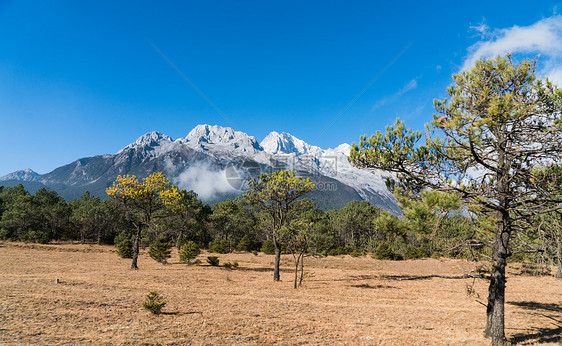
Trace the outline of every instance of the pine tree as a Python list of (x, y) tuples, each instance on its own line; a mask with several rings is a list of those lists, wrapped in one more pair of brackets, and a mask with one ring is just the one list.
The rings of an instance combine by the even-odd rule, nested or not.
[(149, 250), (149, 256), (158, 262), (163, 264), (167, 264), (167, 258), (171, 257), (170, 252), (171, 254), (171, 247), (169, 243), (162, 238), (158, 238), (155, 242), (150, 245)]
[(505, 342), (504, 323), (504, 309), (507, 259), (511, 253), (510, 239), (523, 220), (562, 207), (560, 199), (550, 188), (536, 184), (535, 167), (562, 160), (560, 145), (562, 141), (561, 115), (562, 103), (562, 91), (547, 80), (543, 82), (535, 78), (536, 62), (527, 60), (515, 65), (509, 57), (478, 61), (473, 69), (453, 76), (455, 84), (447, 89), (450, 99), (434, 102), (437, 112), (432, 123), (426, 126), (425, 143), (420, 143), (422, 132), (406, 129), (404, 123), (397, 120), (396, 125), (387, 127), (385, 134), (379, 132), (368, 139), (363, 135), (360, 146), (354, 145), (349, 159), (358, 167), (375, 168), (395, 172), (402, 186), (419, 192), (423, 188), (455, 193), (472, 206), (473, 212), (495, 220), (496, 229), (492, 235), (492, 268), (487, 307), (487, 321), (485, 335), (492, 338), (493, 345)]
[(192, 241), (188, 241), (187, 243), (182, 246), (179, 253), (180, 261), (182, 263), (186, 263), (189, 265), (191, 260), (195, 259), (200, 253), (200, 251), (199, 247), (196, 243)]

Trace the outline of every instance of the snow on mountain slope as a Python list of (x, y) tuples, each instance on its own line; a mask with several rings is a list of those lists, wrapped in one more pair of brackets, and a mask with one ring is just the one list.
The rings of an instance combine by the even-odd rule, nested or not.
[(255, 154), (262, 151), (262, 149), (254, 137), (240, 131), (236, 131), (229, 127), (223, 127), (216, 125), (212, 126), (208, 125), (197, 125), (184, 139), (178, 140), (181, 142), (194, 149), (200, 149), (208, 151), (233, 151), (251, 154)]
[(22, 170), (16, 171), (0, 177), (0, 181), (14, 180), (23, 181), (34, 181), (38, 179), (41, 175), (28, 168)]
[(293, 153), (299, 155), (311, 155), (316, 156), (322, 154), (323, 150), (319, 147), (310, 145), (303, 141), (285, 132), (279, 133), (273, 131), (265, 137), (263, 141), (260, 144), (265, 152), (275, 155), (276, 154), (289, 154)]
[[(352, 145), (345, 143), (333, 149), (319, 150), (313, 155), (296, 155), (294, 159), (294, 169), (301, 167), (306, 168), (305, 170), (312, 171), (335, 179), (355, 189), (363, 199), (369, 200), (369, 194), (379, 194), (391, 200), (395, 200), (392, 194), (386, 187), (386, 178), (390, 177), (390, 173), (378, 170), (371, 170), (359, 169), (350, 164), (348, 159)], [(278, 157), (283, 156), (283, 154), (275, 154), (274, 157)]]
[[(288, 168), (299, 171), (307, 171), (313, 174), (320, 174), (337, 180), (353, 188), (363, 199), (372, 201), (373, 196), (381, 196), (388, 201), (388, 205), (395, 205), (395, 201), (393, 196), (386, 186), (386, 178), (391, 176), (389, 173), (377, 170), (369, 170), (359, 169), (350, 164), (348, 159), (351, 149), (351, 145), (344, 143), (333, 149), (322, 149), (316, 146), (312, 146), (304, 141), (284, 132), (280, 134), (276, 132), (270, 132), (261, 143), (264, 151), (270, 153), (273, 159), (287, 163)], [(398, 209), (393, 211), (399, 213)]]
[(389, 175), (381, 171), (371, 170), (363, 170), (353, 167), (348, 161), (351, 145), (344, 143), (333, 149), (328, 149), (324, 150), (316, 146), (310, 145), (304, 141), (284, 132), (278, 133), (274, 131), (267, 135), (261, 143), (264, 151), (269, 153), (274, 157), (281, 158), (289, 156), (294, 153), (295, 157), (292, 163), (294, 169), (305, 168), (312, 169), (321, 174), (331, 177), (359, 190), (367, 189), (371, 191), (381, 193), (391, 197), (390, 192), (386, 189), (385, 177)]
[(153, 151), (159, 148), (158, 152), (165, 151), (169, 145), (173, 142), (172, 138), (164, 134), (155, 131), (144, 134), (140, 137), (134, 142), (128, 145), (116, 154), (119, 154), (128, 150), (148, 150)]
[(233, 178), (254, 176), (261, 172), (269, 172), (273, 169), (294, 169), (302, 175), (316, 179), (318, 192), (328, 201), (347, 196), (348, 201), (353, 195), (369, 201), (377, 206), (386, 208), (397, 214), (401, 213), (394, 198), (386, 187), (385, 180), (390, 174), (382, 171), (358, 169), (348, 162), (351, 145), (344, 143), (335, 148), (325, 150), (307, 143), (287, 133), (272, 132), (259, 144), (254, 137), (228, 127), (204, 125), (197, 125), (186, 137), (175, 140), (159, 132), (149, 132), (113, 155), (103, 155), (80, 159), (41, 176), (30, 170), (20, 171), (4, 176), (0, 180), (38, 181), (44, 184), (72, 189), (73, 193), (80, 193), (84, 190), (99, 191), (100, 195), (104, 195), (105, 187), (119, 174), (134, 174), (138, 176), (145, 176), (155, 171), (162, 171), (175, 183), (182, 188), (197, 190), (202, 195), (208, 191), (210, 201), (215, 194), (225, 193), (242, 194), (233, 183)]
[(150, 145), (155, 148), (151, 152), (160, 156), (171, 151), (178, 151), (180, 146), (184, 146), (201, 151), (220, 159), (227, 160), (237, 157), (245, 157), (253, 161), (275, 167), (281, 163), (284, 167), (314, 175), (323, 175), (337, 180), (355, 189), (360, 196), (367, 200), (372, 200), (373, 196), (381, 196), (391, 204), (395, 204), (393, 194), (386, 188), (385, 179), (391, 175), (383, 171), (358, 169), (350, 164), (348, 160), (351, 145), (344, 143), (335, 148), (325, 150), (307, 143), (288, 133), (279, 133), (274, 131), (267, 135), (262, 142), (258, 143), (254, 137), (240, 131), (236, 131), (229, 127), (198, 125), (184, 138), (173, 141), (167, 136), (152, 132), (140, 138), (128, 147), (144, 145)]

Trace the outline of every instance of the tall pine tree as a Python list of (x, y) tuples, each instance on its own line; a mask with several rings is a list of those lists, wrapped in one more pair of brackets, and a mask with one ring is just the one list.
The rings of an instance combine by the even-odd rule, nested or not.
[(516, 66), (509, 57), (478, 61), (472, 70), (453, 75), (454, 84), (447, 89), (450, 99), (435, 102), (436, 114), (431, 124), (426, 126), (425, 143), (420, 143), (423, 133), (406, 129), (404, 123), (397, 120), (396, 125), (388, 127), (385, 134), (379, 132), (369, 138), (362, 137), (359, 146), (354, 145), (350, 160), (359, 167), (377, 168), (395, 172), (403, 187), (425, 188), (458, 193), (461, 198), (474, 206), (474, 211), (493, 217), (496, 223), (492, 245), (492, 271), (489, 289), (485, 335), (492, 338), (493, 344), (502, 344), (505, 339), (504, 326), (505, 276), (507, 259), (510, 255), (510, 239), (523, 219), (559, 208), (560, 199), (547, 187), (535, 184), (534, 167), (562, 160), (560, 146), (562, 139), (561, 123), (562, 91), (549, 82), (535, 78), (536, 61), (525, 60)]

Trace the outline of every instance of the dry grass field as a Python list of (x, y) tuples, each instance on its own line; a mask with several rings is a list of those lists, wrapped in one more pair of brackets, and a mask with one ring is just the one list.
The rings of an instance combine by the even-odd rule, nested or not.
[[(272, 256), (261, 254), (257, 256), (248, 253), (220, 255), (221, 263), (238, 260), (240, 267), (234, 270), (208, 266), (205, 262), (206, 254), (201, 254), (202, 266), (188, 266), (179, 262), (175, 251), (168, 265), (157, 264), (143, 252), (139, 260), (140, 271), (129, 270), (130, 260), (120, 259), (110, 246), (64, 244), (60, 245), (36, 245), (17, 243), (0, 243), (0, 344), (60, 344), (271, 344), (437, 344), (468, 345), (489, 344), (481, 335), (485, 322), (485, 307), (476, 300), (485, 301), (487, 284), (484, 280), (475, 279), (473, 296), (467, 295), (467, 285), (473, 285), (473, 279), (430, 277), (436, 275), (453, 277), (469, 274), (477, 264), (460, 260), (434, 259), (395, 262), (374, 260), (369, 257), (353, 258), (348, 256), (317, 259), (307, 258), (305, 264), (309, 274), (300, 290), (292, 289), (291, 257), (283, 258), (282, 282), (272, 282)], [(512, 342), (524, 344), (544, 343), (559, 344), (562, 339), (562, 281), (549, 277), (520, 276), (513, 265), (508, 278), (506, 312), (506, 333)], [(168, 302), (162, 315), (152, 315), (142, 309), (141, 304), (151, 289), (161, 292)]]

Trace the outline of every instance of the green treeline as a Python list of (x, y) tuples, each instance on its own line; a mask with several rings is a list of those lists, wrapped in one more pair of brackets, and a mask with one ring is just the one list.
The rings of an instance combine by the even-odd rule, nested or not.
[[(374, 258), (395, 260), (437, 257), (465, 258), (471, 260), (485, 259), (491, 254), (486, 242), (492, 240), (494, 224), (490, 220), (476, 219), (459, 210), (458, 200), (453, 197), (436, 192), (423, 192), (422, 198), (414, 200), (397, 194), (403, 213), (400, 217), (375, 207), (366, 201), (352, 201), (342, 208), (325, 212), (316, 208), (310, 200), (304, 200), (300, 210), (288, 224), (305, 224), (313, 236), (307, 246), (307, 252), (312, 255), (323, 256), (349, 255), (360, 256), (370, 253)], [(66, 203), (55, 191), (40, 189), (33, 195), (26, 191), (22, 185), (6, 188), (0, 186), (0, 240), (44, 243), (66, 240), (122, 245), (119, 250), (122, 257), (130, 257), (134, 228), (119, 203), (111, 199), (100, 200), (86, 192), (79, 198)], [(180, 213), (161, 213), (141, 235), (140, 246), (147, 247), (152, 243), (164, 241), (179, 248), (190, 241), (212, 252), (225, 253), (236, 251), (260, 251), (270, 254), (274, 252), (271, 218), (264, 212), (251, 208), (240, 198), (211, 205), (202, 203), (193, 191), (182, 191), (182, 208)], [(517, 260), (532, 260), (538, 263), (556, 264), (556, 247), (551, 247), (544, 235), (530, 232), (522, 233), (521, 246), (532, 246), (546, 251), (525, 252), (513, 257)], [(288, 252), (285, 244), (281, 244), (284, 252)]]
[[(326, 211), (314, 208), (311, 202), (297, 217), (310, 224), (318, 240), (310, 245), (310, 251), (317, 255), (338, 255), (349, 254), (357, 256), (367, 253), (373, 253), (382, 259), (404, 259), (437, 256), (459, 257), (477, 259), (484, 249), (480, 244), (467, 247), (457, 245), (473, 239), (478, 231), (474, 221), (459, 214), (437, 220), (433, 210), (410, 206), (405, 211), (406, 217), (398, 217), (375, 207), (366, 201), (352, 201), (342, 209)], [(56, 193), (42, 188), (32, 195), (20, 185), (8, 188), (0, 188), (0, 239), (7, 240), (46, 243), (55, 240), (69, 240), (102, 244), (113, 244), (117, 240), (130, 237), (134, 231), (132, 225), (128, 224), (118, 203), (110, 199), (102, 200), (87, 193), (68, 203)], [(166, 215), (156, 219), (142, 236), (140, 246), (147, 246), (161, 237), (179, 248), (190, 240), (212, 252), (225, 253), (235, 251), (263, 251), (270, 254), (272, 246), (270, 218), (262, 212), (258, 212), (245, 205), (242, 199), (229, 200), (209, 206), (201, 202), (193, 191), (184, 194), (186, 207), (181, 214)]]

